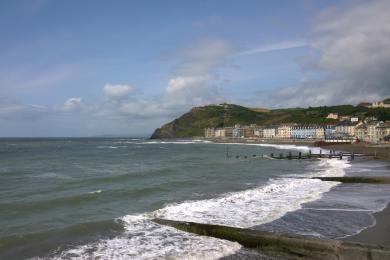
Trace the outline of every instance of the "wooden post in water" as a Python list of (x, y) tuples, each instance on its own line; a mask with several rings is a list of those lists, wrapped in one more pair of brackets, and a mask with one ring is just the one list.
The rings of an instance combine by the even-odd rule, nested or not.
[(299, 151), (299, 157), (297, 158), (301, 159), (302, 155), (301, 151), (300, 153)]
[(283, 154), (281, 152), (279, 155), (279, 159), (282, 159), (283, 158)]
[(292, 154), (293, 153), (289, 152), (288, 159), (292, 160), (290, 159), (292, 159)]
[(339, 155), (340, 156), (340, 160), (342, 160), (343, 155), (341, 151)]
[(309, 150), (309, 154), (308, 155), (309, 159), (311, 159), (311, 150)]
[(270, 156), (272, 158), (274, 158), (274, 153), (271, 153)]
[(374, 158), (378, 157), (377, 156), (377, 151), (378, 150), (374, 149)]
[(228, 145), (226, 145), (226, 159), (230, 158), (229, 157), (229, 152)]
[(321, 159), (322, 157), (322, 150), (321, 149), (319, 154)]

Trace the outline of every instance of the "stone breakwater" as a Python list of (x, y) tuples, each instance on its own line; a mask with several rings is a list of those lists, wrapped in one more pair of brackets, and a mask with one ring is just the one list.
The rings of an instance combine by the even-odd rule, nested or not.
[(297, 259), (350, 260), (363, 259), (377, 260), (390, 259), (390, 248), (378, 246), (347, 242), (336, 240), (322, 239), (296, 235), (280, 234), (263, 231), (237, 228), (225, 226), (195, 223), (191, 222), (175, 221), (163, 219), (154, 219), (153, 221), (158, 224), (170, 226), (183, 231), (205, 236), (209, 236), (236, 242), (248, 248), (253, 248), (264, 254), (272, 256), (277, 256), (289, 259)]

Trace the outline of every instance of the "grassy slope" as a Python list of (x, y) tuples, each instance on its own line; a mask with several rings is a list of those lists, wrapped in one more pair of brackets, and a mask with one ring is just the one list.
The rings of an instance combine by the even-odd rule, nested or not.
[(378, 109), (371, 109), (364, 107), (356, 107), (348, 105), (301, 108), (277, 109), (266, 112), (257, 112), (252, 109), (236, 105), (231, 104), (223, 106), (212, 105), (201, 107), (197, 107), (180, 117), (156, 130), (152, 137), (153, 138), (191, 137), (196, 136), (203, 136), (205, 127), (221, 127), (234, 126), (234, 124), (250, 124), (254, 123), (260, 125), (265, 125), (285, 123), (297, 123), (301, 124), (318, 123), (327, 123), (335, 120), (325, 119), (330, 112), (337, 113), (341, 116), (346, 115), (363, 117), (372, 116), (376, 116), (380, 120), (390, 120), (390, 109), (376, 108)]

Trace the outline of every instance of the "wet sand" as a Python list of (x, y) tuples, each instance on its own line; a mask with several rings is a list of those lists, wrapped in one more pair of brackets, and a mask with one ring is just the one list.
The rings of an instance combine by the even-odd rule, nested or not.
[[(375, 213), (374, 216), (376, 220), (376, 224), (374, 226), (367, 228), (358, 234), (344, 238), (342, 240), (367, 244), (378, 245), (390, 247), (390, 203), (383, 211)], [(341, 151), (359, 153), (369, 156), (365, 159), (371, 160), (378, 159), (382, 161), (390, 161), (390, 144), (385, 145), (365, 144), (362, 143), (358, 144), (334, 144), (321, 146), (322, 149)], [(312, 141), (277, 140), (260, 140), (230, 139), (226, 140), (216, 139), (215, 142), (231, 142), (254, 143), (288, 144), (311, 146), (316, 144)]]
[(343, 240), (353, 242), (358, 242), (368, 244), (373, 244), (390, 247), (390, 203), (386, 209), (380, 212), (375, 213), (374, 216), (376, 220), (376, 224), (375, 225), (364, 230), (356, 235), (344, 238)]

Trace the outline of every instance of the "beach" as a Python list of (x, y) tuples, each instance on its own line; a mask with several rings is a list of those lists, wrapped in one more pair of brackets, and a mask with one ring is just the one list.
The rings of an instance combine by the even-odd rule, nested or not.
[[(382, 227), (389, 221), (379, 213), (388, 203), (390, 196), (387, 186), (347, 184), (312, 179), (323, 176), (342, 176), (356, 173), (365, 174), (374, 171), (383, 175), (389, 175), (387, 161), (358, 159), (352, 162), (347, 159), (275, 160), (266, 154), (318, 152), (319, 148), (309, 142), (277, 143), (255, 142), (251, 140), (223, 140), (223, 144), (203, 139), (153, 140), (121, 138), (79, 139), (17, 139), (2, 140), (1, 194), (4, 199), (0, 208), (0, 220), (5, 228), (0, 231), (0, 259), (22, 259), (33, 257), (64, 259), (75, 257), (82, 259), (96, 257), (126, 259), (170, 258), (177, 259), (217, 259), (242, 255), (243, 259), (254, 252), (235, 242), (188, 234), (153, 223), (151, 219), (158, 218), (226, 226), (333, 239), (347, 238), (361, 231), (360, 236), (368, 232), (367, 226)], [(388, 239), (385, 232), (377, 241), (366, 235), (359, 242), (385, 244)], [(26, 187), (22, 184), (28, 181), (31, 185)], [(372, 214), (378, 218), (376, 226)], [(24, 164), (18, 163), (22, 155)]]
[[(374, 213), (375, 222), (371, 227), (366, 228), (356, 235), (348, 236), (342, 239), (346, 241), (390, 247), (390, 203), (382, 211)], [(334, 150), (338, 152), (346, 152), (367, 155), (356, 160), (363, 161), (382, 162), (385, 168), (389, 169), (388, 173), (390, 176), (390, 164), (389, 166), (390, 156), (389, 151), (390, 145), (379, 145), (371, 144), (356, 143), (352, 144), (337, 144), (323, 145), (319, 148), (326, 150)], [(220, 139), (214, 139), (213, 141), (217, 142), (236, 143), (234, 142), (253, 143), (263, 144), (267, 143), (281, 145), (296, 145), (298, 146), (303, 145), (315, 148), (315, 142), (311, 141), (280, 140), (253, 140), (249, 139), (245, 140), (229, 139), (222, 140)], [(374, 171), (365, 173), (365, 176), (375, 176), (377, 172)], [(388, 185), (390, 189), (390, 185)]]
[(390, 247), (390, 209), (389, 204), (383, 211), (375, 213), (374, 216), (376, 221), (375, 225), (364, 230), (358, 234), (353, 236), (347, 237), (343, 240), (352, 242), (356, 242), (370, 244), (374, 244), (383, 246)]

